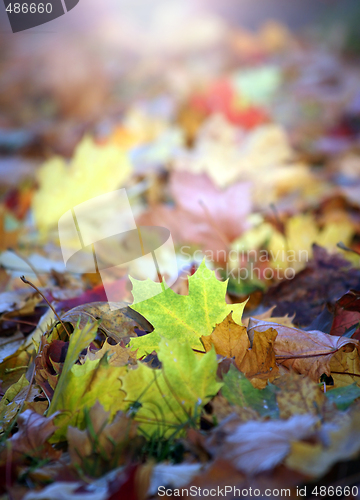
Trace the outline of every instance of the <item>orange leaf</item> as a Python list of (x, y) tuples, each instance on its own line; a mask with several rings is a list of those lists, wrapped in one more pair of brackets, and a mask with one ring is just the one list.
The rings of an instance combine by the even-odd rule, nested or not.
[(202, 336), (201, 340), (207, 352), (214, 346), (216, 353), (223, 356), (230, 357), (235, 357), (235, 363), (238, 369), (244, 373), (250, 380), (254, 387), (261, 389), (265, 387), (268, 380), (271, 381), (278, 375), (278, 369), (276, 365), (274, 346), (274, 342), (278, 332), (272, 328), (260, 333), (256, 331), (252, 343), (244, 327), (234, 323), (231, 312), (221, 323), (216, 325), (215, 328), (210, 336)]
[(200, 337), (207, 353), (214, 346), (216, 353), (222, 356), (228, 357), (245, 356), (246, 351), (250, 345), (249, 339), (247, 333), (246, 328), (237, 324), (232, 318), (232, 313), (230, 313), (222, 322), (216, 325), (211, 335)]

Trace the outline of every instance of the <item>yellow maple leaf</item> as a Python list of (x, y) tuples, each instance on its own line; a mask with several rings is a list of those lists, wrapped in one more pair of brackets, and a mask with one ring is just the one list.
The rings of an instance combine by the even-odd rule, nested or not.
[(269, 244), (269, 250), (274, 258), (275, 263), (279, 265), (283, 268), (292, 267), (297, 271), (301, 269), (312, 256), (312, 245), (315, 243), (325, 248), (330, 251), (336, 251), (338, 242), (343, 241), (345, 245), (349, 245), (355, 230), (354, 226), (349, 219), (346, 218), (340, 222), (329, 222), (323, 228), (319, 229), (312, 215), (308, 214), (301, 214), (289, 218), (285, 224), (285, 236), (275, 230)]
[(122, 186), (131, 172), (131, 167), (125, 151), (114, 144), (97, 145), (93, 139), (85, 136), (76, 149), (73, 157), (68, 165), (63, 157), (56, 156), (45, 162), (38, 172), (39, 189), (34, 196), (32, 205), (35, 221), (41, 231), (46, 231), (57, 225), (59, 218), (67, 211), (71, 209), (76, 205), (97, 196), (104, 194)]

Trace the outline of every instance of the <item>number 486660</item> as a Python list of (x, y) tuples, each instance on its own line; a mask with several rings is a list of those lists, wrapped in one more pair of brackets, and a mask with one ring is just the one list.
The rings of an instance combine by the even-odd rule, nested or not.
[(352, 495), (354, 497), (358, 497), (358, 487), (354, 486), (350, 487), (351, 486), (315, 486), (311, 493), (313, 496), (328, 497), (336, 496), (345, 497)]
[(11, 3), (7, 6), (6, 11), (10, 13), (16, 13), (14, 14), (22, 13), (26, 14), (27, 13), (48, 13), (48, 14), (52, 12), (52, 4), (50, 3), (45, 3), (47, 4), (41, 3), (37, 4), (33, 3), (29, 4), (25, 3), (19, 4), (21, 3), (17, 3), (11, 4)]

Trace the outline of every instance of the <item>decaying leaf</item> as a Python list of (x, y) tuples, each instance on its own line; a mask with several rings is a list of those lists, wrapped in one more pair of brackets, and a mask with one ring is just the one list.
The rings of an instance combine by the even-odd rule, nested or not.
[(239, 370), (243, 372), (256, 388), (261, 389), (265, 387), (268, 381), (270, 382), (274, 380), (278, 374), (278, 369), (275, 357), (275, 349), (274, 349), (277, 336), (277, 331), (271, 327), (266, 330), (259, 332), (256, 330), (251, 344), (251, 336), (249, 342), (249, 348), (246, 352), (243, 357), (239, 356), (235, 358), (235, 363)]
[(358, 341), (342, 337), (337, 337), (326, 334), (319, 331), (305, 331), (259, 320), (252, 320), (249, 325), (249, 336), (254, 332), (264, 332), (269, 328), (273, 328), (277, 331), (277, 335), (274, 346), (277, 362), (286, 367), (291, 368), (299, 373), (306, 374), (316, 382), (318, 382), (322, 374), (330, 376), (331, 370), (330, 365), (333, 355), (344, 346), (349, 345), (349, 349), (358, 345)]
[(235, 323), (231, 313), (219, 324), (217, 324), (211, 335), (200, 337), (203, 343), (206, 351), (209, 351), (213, 344), (217, 354), (224, 356), (235, 358), (235, 363), (239, 370), (244, 373), (251, 381), (254, 387), (261, 389), (265, 387), (268, 381), (272, 381), (278, 375), (278, 370), (275, 359), (274, 344), (277, 334), (276, 330), (271, 328), (261, 333), (255, 331), (253, 338), (249, 338), (246, 328)]
[(69, 343), (58, 340), (54, 340), (51, 342), (46, 342), (35, 359), (35, 374), (34, 378), (36, 383), (40, 386), (48, 398), (51, 400), (61, 372), (63, 367), (69, 345)]
[(360, 387), (360, 347), (358, 343), (356, 344), (346, 344), (334, 354), (330, 362), (330, 367), (331, 375), (334, 381), (335, 387), (345, 387), (355, 382)]
[(211, 334), (211, 335), (202, 336), (201, 339), (207, 353), (214, 346), (216, 354), (226, 357), (243, 357), (250, 344), (246, 328), (234, 322), (232, 318), (232, 313), (229, 314), (221, 323), (217, 324)]
[(86, 427), (83, 431), (75, 427), (69, 426), (67, 430), (67, 440), (69, 444), (69, 451), (72, 463), (76, 465), (81, 466), (85, 473), (93, 477), (102, 475), (108, 470), (118, 467), (125, 459), (131, 448), (131, 441), (135, 438), (137, 431), (137, 425), (134, 421), (124, 414), (120, 412), (116, 414), (112, 421), (110, 421), (110, 412), (106, 412), (100, 403), (96, 402), (94, 406), (89, 409), (85, 418)]
[(58, 458), (59, 452), (55, 451), (46, 441), (54, 434), (56, 427), (54, 421), (55, 414), (52, 418), (47, 418), (36, 413), (30, 410), (27, 410), (20, 415), (17, 420), (19, 427), (19, 431), (10, 438), (10, 443), (8, 447), (3, 447), (0, 453), (0, 462), (4, 463), (11, 452), (11, 460), (16, 460), (21, 458), (25, 455), (29, 455), (35, 457), (44, 457), (46, 454), (53, 458)]
[(135, 311), (128, 307), (126, 303), (117, 303), (122, 308), (112, 310), (108, 302), (94, 302), (75, 307), (61, 316), (62, 322), (69, 323), (75, 327), (80, 321), (79, 325), (82, 329), (90, 321), (99, 321), (99, 330), (103, 331), (107, 336), (119, 343), (122, 339), (125, 343), (129, 342), (130, 337), (136, 337), (135, 328), (140, 328), (149, 333), (154, 329), (148, 321)]

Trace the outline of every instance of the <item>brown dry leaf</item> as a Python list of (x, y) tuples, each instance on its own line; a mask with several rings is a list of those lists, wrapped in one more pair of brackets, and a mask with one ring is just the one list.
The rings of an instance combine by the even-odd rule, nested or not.
[(267, 385), (267, 381), (273, 381), (278, 374), (278, 369), (276, 365), (275, 354), (273, 346), (277, 333), (272, 327), (262, 333), (256, 332), (253, 338), (249, 338), (245, 328), (234, 322), (231, 312), (221, 323), (217, 325), (210, 336), (202, 336), (201, 339), (207, 352), (214, 346), (217, 354), (227, 357), (235, 357), (235, 363), (238, 369), (247, 376), (255, 388), (262, 389)]
[(90, 360), (102, 359), (105, 354), (107, 355), (109, 364), (113, 366), (123, 366), (130, 363), (132, 364), (136, 364), (136, 352), (128, 348), (123, 347), (119, 344), (114, 345), (110, 345), (107, 338), (100, 350), (92, 351), (89, 347), (85, 356), (79, 359), (82, 364), (84, 364), (88, 358)]
[(317, 384), (307, 377), (292, 372), (282, 376), (274, 381), (274, 384), (282, 390), (276, 393), (276, 398), (280, 413), (280, 418), (287, 419), (294, 415), (301, 414), (310, 414), (329, 419), (336, 411), (334, 406), (326, 397)]
[(150, 332), (154, 329), (149, 322), (142, 316), (134, 310), (129, 308), (125, 302), (115, 304), (121, 305), (121, 309), (111, 310), (108, 302), (92, 302), (75, 307), (61, 316), (62, 321), (71, 323), (74, 327), (80, 318), (80, 328), (85, 327), (89, 320), (94, 321), (101, 319), (99, 327), (106, 335), (118, 342), (122, 340), (127, 343), (131, 337), (136, 337), (135, 328), (143, 328), (146, 332)]
[(67, 352), (69, 343), (58, 340), (53, 340), (51, 343), (45, 342), (41, 350), (35, 359), (35, 381), (42, 389), (48, 398), (51, 400), (60, 375), (62, 370), (62, 368)]
[(348, 344), (335, 353), (330, 362), (331, 375), (334, 381), (335, 387), (343, 387), (355, 383), (360, 387), (360, 346), (358, 345)]
[(261, 332), (255, 331), (251, 349), (248, 349), (244, 357), (241, 360), (240, 356), (235, 357), (235, 363), (239, 370), (243, 372), (255, 388), (262, 389), (266, 386), (268, 381), (271, 382), (278, 376), (278, 368), (276, 364), (274, 345), (277, 336), (277, 332), (274, 328), (269, 328), (265, 331)]
[(7, 459), (15, 461), (24, 455), (43, 458), (47, 455), (53, 458), (58, 458), (61, 452), (54, 449), (47, 441), (50, 436), (55, 432), (56, 428), (53, 421), (56, 414), (47, 418), (39, 414), (28, 409), (18, 416), (17, 423), (20, 430), (9, 439), (7, 448), (2, 450), (0, 454), (0, 463), (4, 463)]
[(274, 347), (277, 363), (280, 363), (288, 369), (292, 369), (299, 373), (306, 374), (317, 383), (322, 374), (331, 375), (330, 362), (334, 354), (347, 344), (358, 345), (358, 340), (332, 336), (319, 331), (305, 331), (265, 321), (257, 320), (252, 318), (249, 324), (248, 332), (250, 339), (254, 331), (265, 332), (271, 327), (275, 328), (278, 333), (275, 342)]
[[(94, 455), (98, 455), (103, 461), (111, 463), (114, 468), (124, 461), (129, 450), (131, 441), (135, 438), (137, 431), (137, 424), (131, 419), (121, 412), (118, 412), (110, 424), (110, 412), (106, 412), (100, 403), (96, 402), (94, 406), (89, 411), (89, 419), (88, 428), (84, 430), (69, 426), (67, 430), (67, 438), (69, 445), (69, 451), (72, 463), (82, 466)], [(101, 475), (100, 465), (98, 462), (96, 474)], [(116, 463), (112, 462), (116, 459)]]
[(210, 351), (213, 345), (217, 354), (222, 356), (229, 357), (244, 356), (246, 351), (250, 346), (248, 335), (245, 327), (237, 324), (232, 318), (232, 313), (230, 313), (222, 322), (216, 325), (211, 335), (201, 337), (201, 340), (205, 348), (206, 352)]
[(223, 421), (212, 433), (206, 442), (207, 449), (215, 456), (231, 461), (237, 469), (248, 474), (255, 474), (266, 470), (270, 470), (277, 466), (289, 453), (291, 449), (291, 442), (300, 440), (312, 436), (318, 419), (312, 415), (294, 415), (288, 420), (265, 421), (261, 422), (257, 421), (239, 422), (238, 417), (234, 415)]
[(344, 460), (349, 460), (358, 454), (360, 450), (360, 407), (357, 405), (349, 412), (341, 414), (341, 419), (337, 419), (335, 424), (331, 422), (324, 424), (319, 432), (319, 441), (315, 444), (308, 442), (294, 442), (291, 446), (291, 452), (286, 460), (286, 465), (290, 468), (309, 476), (318, 477), (324, 475), (336, 462)]

